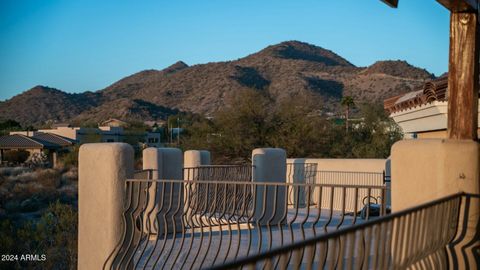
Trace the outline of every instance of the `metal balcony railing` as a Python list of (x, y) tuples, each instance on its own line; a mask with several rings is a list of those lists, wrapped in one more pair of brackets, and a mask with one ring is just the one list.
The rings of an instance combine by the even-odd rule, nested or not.
[(390, 177), (385, 175), (385, 172), (369, 172), (347, 171), (332, 171), (322, 170), (319, 168), (317, 163), (287, 163), (287, 182), (307, 183), (326, 184), (358, 185), (382, 185), (390, 181)]
[(357, 172), (335, 171), (316, 171), (316, 183), (323, 184), (341, 183), (347, 185), (383, 185), (385, 182), (385, 172)]
[[(325, 171), (319, 170), (317, 163), (287, 163), (287, 182), (292, 183), (303, 183), (329, 185), (356, 186), (382, 186), (386, 185), (386, 177), (384, 172), (371, 172)], [(382, 196), (381, 191), (382, 190), (376, 189), (367, 194), (367, 190), (360, 191), (359, 195), (353, 193), (352, 190), (347, 191), (346, 199), (347, 203), (346, 210), (353, 211), (354, 203), (354, 197), (369, 197), (372, 202), (374, 202)], [(334, 209), (338, 210), (342, 209), (342, 197), (341, 193), (337, 193), (334, 195)], [(305, 190), (301, 190), (299, 196), (306, 197)], [(327, 201), (323, 202), (327, 204), (330, 199), (331, 198), (324, 196), (323, 199)], [(292, 200), (296, 197), (292, 194), (288, 197)], [(311, 198), (317, 198), (316, 194), (311, 194)], [(389, 205), (389, 199), (387, 195), (387, 205)], [(289, 204), (293, 204), (293, 201), (289, 201)]]
[[(229, 261), (237, 261), (242, 258), (272, 250), (375, 218), (386, 213), (384, 186), (347, 186), (335, 185), (284, 183), (257, 183), (245, 181), (222, 179), (218, 181), (204, 180), (165, 180), (131, 179), (126, 181), (126, 202), (123, 219), (121, 240), (106, 262), (104, 269), (196, 269), (221, 265)], [(381, 195), (374, 204), (371, 198), (373, 193), (379, 191)], [(338, 193), (340, 200), (336, 201)]]
[(229, 181), (251, 181), (252, 175), (252, 165), (204, 165), (196, 167), (187, 167), (183, 169), (184, 180), (206, 180)]
[(478, 219), (478, 206), (480, 202), (480, 195), (459, 193), (402, 211), (387, 215), (374, 220), (344, 228), (303, 241), (289, 244), (213, 267), (212, 269), (368, 269), (473, 269), (470, 263), (478, 259), (478, 230), (478, 220), (473, 225), (477, 232), (472, 235), (466, 233), (467, 228), (473, 226), (469, 216), (476, 213)]

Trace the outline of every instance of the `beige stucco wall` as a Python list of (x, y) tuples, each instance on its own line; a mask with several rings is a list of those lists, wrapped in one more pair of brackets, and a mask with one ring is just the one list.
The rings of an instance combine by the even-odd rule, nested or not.
[(317, 164), (317, 171), (333, 171), (356, 172), (375, 172), (382, 173), (385, 169), (385, 165), (386, 159), (320, 159), (298, 158), (289, 158), (286, 163), (312, 163)]
[[(439, 130), (435, 131), (429, 131), (425, 132), (417, 133), (417, 138), (420, 139), (447, 139), (447, 130)], [(479, 129), (477, 131), (480, 135), (480, 129)]]
[(39, 130), (39, 132), (50, 133), (82, 142), (84, 142), (89, 136), (94, 135), (98, 135), (101, 141), (106, 142), (109, 140), (113, 140), (115, 142), (119, 142), (123, 141), (124, 131), (122, 127), (115, 127), (104, 126), (97, 128), (92, 128), (70, 127), (58, 127), (54, 129), (45, 129)]
[(446, 139), (447, 137), (447, 131), (445, 130), (441, 130), (437, 131), (432, 131), (417, 133), (417, 139)]
[[(396, 112), (390, 114), (390, 116), (401, 128), (405, 135), (405, 138), (410, 138), (411, 134), (417, 133), (417, 138), (446, 138), (446, 134), (448, 115), (447, 113), (448, 109), (448, 101), (435, 101), (427, 104), (420, 105), (404, 110)], [(480, 124), (480, 111), (479, 114), (478, 122)]]
[[(148, 189), (149, 195), (149, 200), (146, 207), (144, 217), (144, 231), (153, 234), (157, 234), (177, 232), (181, 232), (182, 228), (182, 224), (181, 220), (183, 213), (184, 204), (183, 189), (183, 185), (178, 183), (162, 183), (152, 182)], [(182, 180), (183, 176), (183, 159), (182, 150), (175, 148), (155, 148), (151, 147), (143, 150), (143, 170), (152, 170), (152, 179), (169, 180)], [(165, 222), (167, 225), (165, 228)]]
[(75, 127), (57, 127), (59, 128), (51, 129), (43, 129), (39, 130), (39, 132), (50, 133), (75, 140), (77, 140), (77, 131), (81, 128)]
[(9, 132), (9, 135), (13, 135), (17, 134), (27, 136), (29, 137), (37, 135), (40, 132), (36, 131), (13, 131)]
[(420, 139), (416, 140), (403, 140), (393, 144), (391, 157), (392, 163), (392, 206), (394, 211), (396, 211), (420, 204), (442, 197), (462, 191), (474, 193), (479, 193), (479, 150), (478, 145), (475, 141), (459, 140), (433, 139)]
[(446, 128), (447, 121), (447, 117), (448, 103), (440, 101), (434, 101), (434, 102), (418, 106), (410, 109), (397, 112), (390, 114), (390, 116), (402, 129), (404, 133), (423, 132), (421, 131), (437, 130)]
[[(383, 185), (383, 172), (385, 171), (386, 159), (319, 159), (297, 158), (289, 158), (286, 163), (303, 164), (307, 163), (312, 164), (316, 164), (315, 172), (313, 177), (308, 177), (310, 182), (318, 184), (357, 185), (366, 185), (379, 186)], [(343, 203), (343, 192), (341, 188), (334, 188), (333, 193), (333, 204), (332, 208), (335, 210), (342, 210), (344, 206), (346, 211), (358, 211), (363, 206), (362, 202), (364, 197), (368, 197), (368, 189), (362, 189), (358, 190), (358, 195), (356, 199), (355, 198), (355, 188), (348, 188), (346, 191), (345, 207)], [(318, 187), (311, 193), (312, 203), (318, 203), (318, 198), (322, 198), (321, 205), (322, 208), (331, 208), (330, 203), (332, 191), (330, 187), (325, 187), (320, 197)], [(287, 166), (287, 182), (291, 183), (301, 181), (301, 179), (295, 179), (297, 167), (293, 166)], [(381, 189), (371, 189), (370, 197), (381, 198), (382, 194)], [(390, 204), (390, 194), (387, 193), (386, 203)], [(357, 205), (355, 206), (355, 199), (357, 201)], [(347, 173), (352, 171), (352, 175)], [(361, 174), (362, 172), (367, 174)]]
[[(184, 154), (184, 167), (187, 168), (191, 168), (200, 166), (205, 165), (210, 165), (211, 163), (211, 155), (209, 151), (205, 150), (186, 150)], [(188, 180), (190, 179), (185, 179)]]
[[(199, 172), (197, 168), (203, 165), (211, 165), (211, 156), (209, 151), (205, 150), (188, 150), (184, 152), (183, 159), (183, 163), (184, 171), (183, 176), (184, 180), (199, 180)], [(189, 225), (200, 226), (198, 219), (193, 217), (193, 213), (198, 207), (193, 203), (192, 196), (194, 194), (197, 192), (197, 184), (191, 183), (186, 186), (184, 193), (184, 197), (188, 199), (188, 205), (185, 206), (186, 220)]]
[(122, 218), (125, 196), (125, 180), (133, 177), (133, 169), (134, 151), (130, 145), (123, 143), (96, 143), (81, 145), (79, 153), (79, 184), (78, 188), (79, 206), (78, 257), (78, 269), (84, 270), (97, 269), (102, 269), (105, 262), (114, 249), (121, 238), (123, 225)]
[[(254, 166), (252, 169), (252, 182), (261, 183), (286, 183), (286, 152), (284, 149), (276, 148), (257, 148), (252, 151), (252, 165)], [(255, 199), (254, 220), (261, 225), (266, 225), (267, 223), (274, 224), (281, 222), (285, 208), (285, 196), (286, 188), (282, 187), (278, 187), (276, 191), (273, 186), (267, 186), (259, 185), (256, 190)], [(275, 200), (275, 192), (277, 196)]]
[[(408, 208), (453, 194), (460, 192), (479, 194), (480, 190), (479, 173), (479, 145), (476, 141), (466, 140), (424, 139), (417, 140), (405, 140), (395, 143), (391, 150), (392, 173), (392, 210), (397, 211)], [(460, 257), (458, 269), (478, 269), (478, 251), (472, 251), (480, 245), (480, 240), (477, 235), (477, 227), (479, 223), (480, 209), (479, 199), (473, 199), (469, 206), (469, 214), (465, 220), (461, 214), (459, 224), (466, 222), (464, 239), (454, 248)], [(461, 247), (465, 247), (461, 252), (465, 254), (470, 266), (465, 267), (463, 257), (460, 253)], [(463, 226), (459, 225), (459, 229), (463, 230)], [(465, 205), (459, 211), (463, 212)]]

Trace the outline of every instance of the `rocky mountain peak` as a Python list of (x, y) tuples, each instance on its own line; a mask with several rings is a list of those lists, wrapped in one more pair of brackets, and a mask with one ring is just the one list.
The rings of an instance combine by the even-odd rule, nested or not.
[(385, 74), (393, 76), (410, 78), (417, 79), (422, 79), (426, 80), (435, 78), (435, 76), (427, 71), (427, 70), (416, 67), (410, 64), (406, 61), (400, 60), (388, 60), (384, 61), (378, 61), (373, 64), (365, 69), (362, 73), (365, 74)]
[(173, 73), (178, 71), (189, 67), (185, 62), (181, 61), (177, 61), (177, 62), (162, 70), (163, 72), (168, 73)]

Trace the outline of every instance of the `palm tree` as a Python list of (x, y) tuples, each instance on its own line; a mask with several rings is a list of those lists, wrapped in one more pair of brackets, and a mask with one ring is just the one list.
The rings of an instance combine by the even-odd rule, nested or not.
[(344, 96), (341, 101), (341, 105), (346, 108), (345, 114), (345, 118), (346, 130), (348, 133), (348, 125), (349, 115), (349, 111), (351, 107), (355, 106), (354, 100), (353, 97), (349, 96)]

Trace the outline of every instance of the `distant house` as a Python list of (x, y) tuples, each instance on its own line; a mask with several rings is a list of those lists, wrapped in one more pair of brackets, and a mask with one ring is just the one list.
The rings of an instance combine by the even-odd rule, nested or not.
[[(59, 149), (65, 149), (74, 144), (92, 143), (99, 142), (126, 142), (139, 147), (162, 147), (162, 139), (164, 132), (164, 128), (152, 123), (152, 127), (150, 131), (125, 131), (124, 127), (129, 123), (116, 119), (110, 119), (103, 122), (97, 128), (73, 127), (68, 124), (56, 124), (53, 128), (47, 129), (43, 129), (36, 131), (18, 131), (10, 132), (10, 135), (16, 135), (57, 145)], [(49, 149), (50, 145), (45, 145), (45, 149)], [(55, 158), (58, 151), (55, 151)]]
[(144, 147), (162, 147), (162, 140), (165, 129), (164, 127), (166, 123), (166, 121), (161, 120), (158, 120), (154, 121), (144, 121), (143, 123), (149, 127), (150, 129), (149, 131), (145, 132), (144, 141)]
[(48, 133), (37, 131), (13, 131), (8, 135), (20, 135), (24, 136), (41, 141), (49, 142), (55, 144), (56, 144), (62, 147), (68, 147), (73, 145), (77, 142), (76, 141), (67, 137), (61, 136), (56, 134)]
[[(54, 127), (50, 129), (40, 129), (39, 132), (54, 134), (79, 142), (79, 132), (82, 128), (77, 127), (63, 126), (57, 126), (59, 127)], [(9, 133), (12, 134), (12, 133), (13, 132)]]
[(62, 126), (57, 128), (47, 129), (42, 129), (38, 132), (53, 134), (73, 140), (78, 143), (99, 142), (123, 142), (124, 130), (122, 127), (118, 127), (102, 126), (98, 128), (71, 127), (68, 126)]
[(70, 127), (72, 126), (68, 123), (54, 123), (50, 126), (53, 128), (64, 127)]
[(99, 126), (98, 128), (101, 142), (120, 142), (124, 141), (125, 132), (124, 131), (123, 127), (119, 126)]
[(162, 140), (161, 142), (162, 137), (162, 133), (159, 129), (158, 131), (146, 132), (145, 135), (145, 143), (147, 147), (161, 147), (162, 145)]
[(74, 145), (77, 142), (73, 140), (65, 137), (64, 137), (54, 134), (49, 133), (37, 132), (30, 138), (49, 142), (53, 144), (57, 144), (63, 148), (67, 148)]
[(389, 116), (402, 128), (405, 138), (447, 138), (447, 132), (448, 93), (448, 79), (446, 75), (442, 77), (428, 82), (413, 91), (384, 100), (384, 109), (389, 112)]
[(127, 127), (128, 125), (128, 123), (124, 121), (114, 118), (110, 118), (112, 119), (109, 119), (100, 123), (99, 126), (118, 127)]
[(38, 132), (31, 132), (25, 135), (18, 131), (17, 133), (0, 137), (0, 161), (4, 161), (5, 154), (9, 151), (16, 151), (23, 150), (29, 152), (30, 155), (43, 153), (47, 156), (49, 164), (56, 167), (57, 159), (57, 153), (73, 145), (74, 141), (57, 135)]
[(178, 128), (178, 127), (176, 128), (170, 128), (170, 132), (172, 136), (176, 138), (177, 137), (182, 133), (184, 132), (184, 129), (182, 128)]

